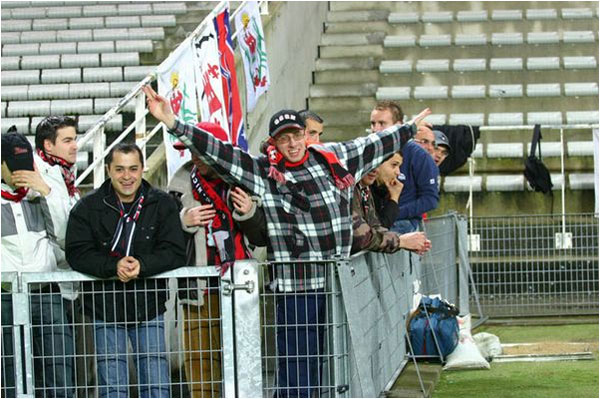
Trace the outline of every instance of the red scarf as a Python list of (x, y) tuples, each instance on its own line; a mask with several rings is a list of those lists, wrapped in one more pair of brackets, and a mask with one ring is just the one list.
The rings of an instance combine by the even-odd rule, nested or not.
[(14, 193), (9, 192), (11, 191), (5, 191), (3, 188), (1, 191), (1, 195), (4, 199), (15, 202), (19, 202), (26, 196), (28, 192), (28, 188), (24, 187), (21, 187), (16, 189)]
[(47, 154), (43, 151), (39, 149), (35, 150), (41, 159), (47, 163), (52, 166), (56, 165), (60, 166), (60, 169), (70, 197), (74, 197), (73, 196), (80, 191), (75, 187), (75, 179), (76, 181), (74, 163), (71, 163), (59, 157)]
[(277, 150), (275, 146), (271, 145), (267, 148), (267, 155), (270, 165), (268, 177), (272, 178), (278, 182), (284, 184), (286, 180), (284, 174), (286, 167), (291, 167), (298, 166), (305, 162), (308, 157), (308, 151), (311, 150), (323, 158), (329, 166), (337, 188), (341, 190), (351, 187), (355, 184), (355, 179), (341, 164), (336, 154), (321, 147), (313, 144), (308, 144), (306, 152), (302, 160), (295, 163), (291, 163), (285, 160), (282, 154)]

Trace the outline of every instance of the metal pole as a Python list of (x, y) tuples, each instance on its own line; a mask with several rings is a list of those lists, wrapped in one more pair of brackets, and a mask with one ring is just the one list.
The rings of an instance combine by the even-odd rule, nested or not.
[(562, 216), (562, 228), (563, 240), (566, 234), (566, 221), (565, 210), (566, 206), (565, 201), (565, 188), (566, 182), (564, 166), (564, 143), (563, 130), (561, 127), (560, 131), (561, 155), (561, 173), (563, 180), (561, 188), (561, 194)]
[[(93, 170), (94, 170), (93, 181), (93, 187), (97, 188), (101, 186), (105, 179), (103, 156), (103, 154), (106, 142), (106, 138), (104, 132), (104, 125), (97, 130), (95, 134), (93, 144), (93, 161), (96, 165)], [(83, 175), (79, 177), (79, 183), (84, 177)]]

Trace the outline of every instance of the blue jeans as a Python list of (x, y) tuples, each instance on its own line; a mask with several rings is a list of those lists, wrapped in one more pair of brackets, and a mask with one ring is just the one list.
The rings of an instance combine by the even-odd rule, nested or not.
[(139, 323), (106, 323), (97, 319), (94, 324), (96, 343), (97, 369), (99, 392), (99, 397), (129, 397), (128, 337), (131, 342), (133, 349), (139, 389), (138, 397), (170, 397), (170, 387), (169, 364), (166, 352), (166, 344), (164, 326), (164, 316), (160, 315), (153, 320)]
[(277, 342), (278, 362), (277, 397), (310, 397), (321, 385), (321, 357), (324, 352), (323, 344), (325, 315), (325, 294), (320, 292), (313, 293), (287, 294), (277, 297)]
[(403, 219), (399, 219), (395, 221), (395, 223), (391, 226), (390, 230), (400, 234), (403, 234), (417, 231), (418, 229), (418, 222), (415, 220)]

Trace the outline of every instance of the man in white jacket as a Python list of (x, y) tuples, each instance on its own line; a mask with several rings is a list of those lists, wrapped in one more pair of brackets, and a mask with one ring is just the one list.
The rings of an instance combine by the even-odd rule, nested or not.
[[(2, 272), (50, 272), (58, 270), (54, 246), (51, 240), (53, 229), (50, 215), (54, 210), (50, 202), (55, 194), (34, 167), (32, 147), (24, 135), (14, 132), (2, 134), (2, 222), (1, 226), (2, 264)], [(32, 287), (28, 295), (34, 359), (35, 395), (43, 397), (74, 397), (73, 370), (73, 341), (72, 332), (68, 324), (58, 287), (54, 284), (41, 284)], [(14, 349), (12, 345), (13, 306), (11, 295), (4, 290), (9, 287), (2, 286), (2, 327), (3, 355), (2, 360), (4, 397), (15, 397), (17, 384), (23, 383), (15, 380)]]

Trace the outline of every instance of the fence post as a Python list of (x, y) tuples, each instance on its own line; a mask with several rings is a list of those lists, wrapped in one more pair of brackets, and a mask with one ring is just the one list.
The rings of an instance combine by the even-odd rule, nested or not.
[(331, 324), (334, 329), (332, 339), (334, 359), (334, 393), (335, 397), (348, 397), (349, 393), (348, 368), (348, 359), (349, 361), (347, 336), (345, 332), (347, 325), (344, 321), (344, 314), (343, 301), (339, 279), (337, 271), (339, 265), (348, 264), (347, 260), (340, 260), (335, 263), (328, 264), (329, 269), (328, 273), (331, 286), (330, 288), (332, 304), (332, 319)]
[[(13, 354), (15, 361), (14, 365), (15, 369), (15, 385), (17, 397), (34, 397), (33, 368), (33, 359), (30, 315), (29, 296), (27, 281), (23, 281), (21, 272), (19, 272), (13, 280), (12, 287), (13, 325), (13, 337), (14, 347)], [(25, 389), (23, 392), (23, 382), (25, 382)], [(22, 375), (23, 369), (25, 370), (25, 376)]]
[[(94, 161), (100, 157), (102, 157), (102, 155), (106, 146), (106, 140), (104, 132), (104, 125), (95, 133), (93, 140), (93, 159)], [(104, 162), (100, 162), (94, 169), (94, 176), (93, 185), (95, 189), (101, 186), (105, 179), (105, 175)]]

